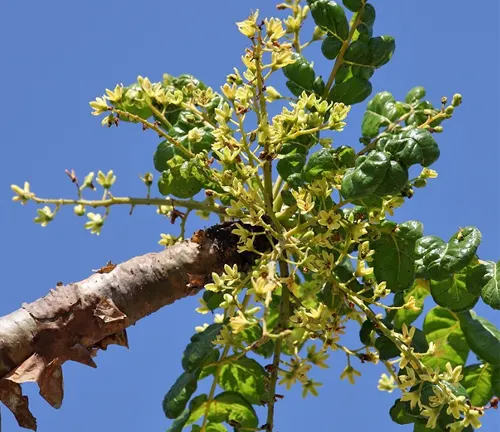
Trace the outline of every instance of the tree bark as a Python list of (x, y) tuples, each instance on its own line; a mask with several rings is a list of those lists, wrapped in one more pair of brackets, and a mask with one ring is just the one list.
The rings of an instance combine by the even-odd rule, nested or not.
[[(20, 384), (31, 381), (38, 384), (41, 396), (53, 407), (60, 408), (63, 397), (63, 381), (61, 365), (69, 359), (96, 368), (93, 358), (99, 349), (105, 350), (108, 345), (115, 344), (127, 347), (126, 328), (146, 316), (175, 301), (197, 293), (211, 280), (212, 272), (221, 273), (225, 264), (237, 264), (240, 271), (248, 271), (257, 256), (249, 253), (237, 253), (237, 237), (231, 233), (235, 224), (228, 222), (194, 234), (191, 240), (174, 245), (161, 252), (138, 256), (116, 266), (110, 263), (85, 280), (55, 287), (44, 297), (23, 306), (15, 312), (0, 318), (0, 399), (14, 414), (20, 426), (36, 431), (36, 420), (28, 409), (28, 397), (22, 395)], [(261, 250), (269, 249), (269, 244), (260, 245)]]

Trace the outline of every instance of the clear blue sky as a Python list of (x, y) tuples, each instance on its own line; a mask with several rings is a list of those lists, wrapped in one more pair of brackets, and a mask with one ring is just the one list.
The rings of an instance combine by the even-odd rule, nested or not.
[[(3, 150), (0, 186), (1, 219), (3, 231), (0, 247), (3, 264), (1, 314), (5, 314), (43, 295), (58, 282), (80, 281), (109, 260), (119, 262), (139, 254), (161, 249), (157, 244), (159, 234), (173, 229), (167, 220), (156, 216), (154, 209), (137, 208), (131, 218), (127, 209), (113, 209), (109, 223), (99, 238), (88, 234), (69, 208), (44, 230), (32, 222), (36, 210), (32, 204), (24, 208), (11, 202), (10, 184), (31, 181), (33, 191), (45, 196), (73, 196), (74, 189), (64, 174), (64, 168), (74, 168), (81, 177), (89, 171), (114, 169), (118, 177), (114, 194), (142, 195), (145, 191), (137, 175), (152, 170), (152, 157), (157, 141), (155, 136), (129, 124), (110, 130), (101, 127), (98, 119), (90, 115), (89, 101), (117, 83), (130, 83), (139, 74), (158, 81), (164, 71), (172, 74), (191, 73), (217, 89), (239, 61), (247, 42), (233, 24), (247, 16), (250, 9), (260, 8), (263, 15), (274, 14), (274, 0), (229, 0), (178, 2), (169, 1), (91, 0), (76, 2), (58, 0), (41, 2), (10, 1), (0, 4), (1, 81), (0, 140)], [(461, 92), (465, 102), (437, 139), (443, 152), (435, 166), (440, 176), (396, 214), (397, 221), (416, 219), (424, 222), (426, 233), (448, 238), (459, 227), (474, 225), (482, 231), (484, 240), (479, 252), (483, 259), (499, 259), (499, 135), (498, 0), (471, 2), (452, 0), (373, 0), (378, 12), (375, 33), (394, 35), (398, 46), (392, 61), (374, 75), (374, 91), (390, 90), (400, 99), (414, 85), (426, 86), (429, 98), (438, 105), (441, 96)], [(161, 409), (161, 399), (180, 372), (181, 353), (195, 327), (205, 319), (194, 312), (197, 301), (193, 297), (160, 311), (129, 330), (130, 350), (112, 348), (98, 355), (96, 370), (72, 362), (65, 365), (65, 399), (61, 410), (53, 410), (40, 398), (34, 385), (24, 386), (41, 432), (163, 431), (169, 424)], [(412, 429), (391, 423), (387, 412), (396, 396), (379, 392), (376, 387), (382, 367), (356, 364), (364, 375), (355, 387), (337, 379), (346, 363), (343, 355), (333, 355), (330, 368), (315, 375), (325, 383), (318, 398), (301, 399), (299, 388), (277, 404), (277, 432), (367, 430), (403, 431)], [(351, 110), (348, 129), (336, 143), (356, 145), (364, 103)], [(500, 412), (493, 412), (484, 419), (483, 432), (500, 431)], [(327, 75), (331, 66), (321, 59), (318, 44), (305, 54), (316, 61), (317, 69)], [(3, 430), (10, 432), (19, 430), (11, 414), (2, 408)], [(476, 310), (500, 326), (499, 315), (479, 304)], [(347, 345), (358, 346), (356, 333), (347, 338)], [(189, 232), (207, 223), (191, 221)]]

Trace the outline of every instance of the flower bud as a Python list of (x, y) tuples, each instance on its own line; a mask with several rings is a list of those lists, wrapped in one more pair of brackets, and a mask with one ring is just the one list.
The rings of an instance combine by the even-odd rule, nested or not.
[(457, 93), (458, 94), (454, 94), (452, 101), (452, 106), (456, 107), (460, 105), (461, 105), (462, 101), (462, 95)]
[(74, 212), (76, 216), (83, 216), (85, 213), (85, 207), (82, 205), (76, 205), (74, 208)]
[(326, 32), (319, 27), (317, 26), (315, 26), (313, 33), (312, 39), (313, 41), (317, 41), (322, 39), (326, 36), (327, 32)]

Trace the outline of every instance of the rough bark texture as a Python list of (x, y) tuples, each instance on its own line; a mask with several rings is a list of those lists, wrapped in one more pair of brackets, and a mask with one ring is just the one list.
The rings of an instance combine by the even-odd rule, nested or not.
[[(28, 398), (22, 395), (20, 384), (31, 381), (39, 385), (41, 396), (53, 407), (60, 408), (63, 397), (63, 381), (61, 365), (70, 359), (96, 368), (93, 358), (99, 349), (105, 350), (108, 345), (115, 344), (127, 347), (126, 328), (142, 318), (175, 301), (197, 293), (211, 278), (212, 272), (222, 273), (224, 264), (237, 264), (243, 272), (250, 268), (255, 258), (251, 253), (237, 254), (237, 237), (230, 233), (234, 227), (232, 223), (226, 223), (195, 233), (191, 240), (178, 244), (158, 253), (151, 253), (133, 258), (116, 266), (109, 264), (85, 280), (71, 284), (58, 286), (43, 297), (0, 319), (0, 399), (14, 414), (20, 426), (36, 431), (36, 421), (28, 409)], [(266, 249), (269, 245), (263, 244), (260, 249)]]

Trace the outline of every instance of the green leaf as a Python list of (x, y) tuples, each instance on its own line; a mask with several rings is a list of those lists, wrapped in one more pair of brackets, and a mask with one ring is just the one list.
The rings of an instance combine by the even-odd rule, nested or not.
[(391, 134), (380, 138), (377, 142), (376, 149), (390, 154), (405, 166), (409, 167), (415, 164), (419, 164), (425, 167), (429, 166), (439, 158), (440, 152), (438, 145), (429, 131), (418, 128), (410, 128), (398, 134)]
[(350, 44), (345, 53), (344, 57), (344, 61), (348, 64), (355, 64), (370, 67), (370, 58), (369, 44), (361, 40), (356, 40)]
[(417, 422), (414, 424), (413, 431), (414, 432), (441, 432), (444, 430), (437, 426), (433, 429), (430, 429), (426, 427), (426, 423), (422, 422)]
[(213, 423), (209, 422), (206, 427), (205, 430), (207, 432), (227, 432), (227, 428), (221, 424), (219, 423)]
[(373, 261), (374, 273), (378, 282), (386, 281), (388, 290), (389, 289), (393, 292), (402, 291), (410, 288), (415, 280), (414, 261), (415, 261), (414, 252), (415, 243), (423, 234), (423, 226), (420, 222), (414, 221), (410, 221), (398, 225), (396, 230), (386, 235), (382, 235), (379, 239), (373, 242), (372, 249), (374, 250)]
[(265, 385), (267, 377), (267, 374), (262, 366), (256, 361), (247, 357), (243, 357), (228, 364), (224, 364), (221, 369), (219, 380), (219, 384), (224, 390), (237, 392), (244, 396), (250, 403), (260, 405), (268, 399)]
[(167, 163), (176, 156), (180, 156), (181, 158), (186, 159), (186, 156), (175, 146), (169, 142), (165, 140), (158, 145), (153, 157), (155, 169), (161, 173), (166, 170), (170, 169), (170, 165)]
[(493, 366), (486, 364), (476, 364), (467, 366), (463, 370), (464, 379), (460, 382), (465, 388), (469, 396), (471, 404), (477, 407), (486, 405), (494, 394), (492, 379), (493, 377)]
[(375, 9), (372, 4), (368, 3), (365, 6), (361, 21), (365, 26), (371, 29), (372, 29), (376, 18), (376, 13)]
[(335, 37), (340, 40), (344, 41), (347, 40), (349, 32), (349, 25), (343, 8), (335, 2), (330, 0), (307, 0), (310, 7), (312, 16), (316, 24), (324, 30), (328, 32), (328, 34)]
[(400, 104), (397, 103), (391, 93), (385, 91), (376, 94), (368, 104), (362, 123), (362, 132), (363, 136), (372, 138), (376, 136), (379, 132), (380, 127), (387, 126), (396, 121), (403, 115), (404, 111)]
[(332, 102), (341, 102), (347, 105), (352, 105), (363, 101), (372, 93), (372, 84), (366, 79), (354, 76), (340, 83), (336, 83), (329, 92), (328, 100)]
[(372, 321), (371, 321), (367, 319), (362, 324), (359, 332), (359, 336), (360, 340), (364, 345), (369, 346), (373, 345), (372, 338), (374, 334), (374, 331), (375, 327)]
[(400, 329), (404, 323), (408, 326), (418, 318), (422, 314), (425, 299), (429, 294), (427, 282), (420, 279), (417, 279), (411, 288), (402, 293), (397, 293), (399, 294), (404, 295), (401, 305), (407, 302), (412, 295), (415, 299), (415, 305), (421, 309), (417, 311), (403, 309), (397, 310), (393, 319), (395, 327)]
[[(227, 432), (227, 430), (225, 426), (219, 423), (214, 423), (208, 422), (204, 430), (207, 432)], [(197, 425), (193, 425), (191, 431), (192, 432), (201, 432), (201, 426)]]
[(408, 178), (408, 171), (403, 169), (397, 162), (390, 160), (389, 155), (383, 152), (373, 151), (366, 155), (361, 156), (357, 159), (355, 168), (347, 170), (342, 181), (341, 192), (344, 198), (352, 200), (376, 196), (382, 196), (399, 192), (407, 182)]
[(338, 55), (342, 46), (342, 41), (332, 36), (327, 36), (323, 41), (321, 46), (321, 50), (325, 58), (329, 60), (334, 60)]
[(326, 173), (331, 173), (337, 170), (352, 166), (355, 158), (355, 151), (350, 147), (342, 146), (336, 149), (322, 149), (312, 154), (304, 170), (306, 180), (310, 182), (314, 180), (323, 177)]
[(427, 236), (423, 237), (418, 240), (415, 248), (416, 260), (416, 269), (417, 277), (432, 279), (438, 281), (449, 278), (455, 273), (459, 272), (471, 262), (475, 255), (481, 240), (481, 233), (476, 227), (466, 227), (457, 232), (447, 243), (440, 239), (434, 236)]
[(205, 290), (203, 294), (203, 300), (208, 308), (212, 311), (213, 311), (218, 308), (223, 301), (224, 301), (223, 294), (222, 292), (217, 292), (209, 291)]
[[(376, 339), (375, 343), (375, 347), (379, 352), (379, 358), (382, 360), (389, 360), (393, 358), (397, 357), (401, 354), (399, 350), (395, 344), (386, 336), (383, 335)], [(423, 331), (419, 329), (415, 329), (415, 333), (411, 345), (417, 353), (424, 353), (428, 350), (429, 346), (426, 339), (425, 335)]]
[(406, 94), (405, 100), (407, 103), (412, 104), (417, 102), (422, 99), (426, 96), (426, 91), (424, 87), (418, 86), (413, 88)]
[(363, 3), (362, 0), (343, 0), (343, 3), (346, 8), (353, 12), (356, 12), (360, 10), (362, 6)]
[(179, 198), (190, 198), (197, 194), (202, 189), (203, 185), (203, 176), (197, 163), (195, 160), (184, 161), (181, 165), (174, 166), (163, 171), (158, 183), (159, 192), (164, 196), (173, 195)]
[(223, 323), (216, 323), (207, 327), (203, 332), (197, 333), (191, 337), (191, 341), (187, 346), (183, 354), (182, 363), (183, 369), (188, 372), (195, 372), (202, 369), (201, 368), (207, 364), (218, 360), (218, 351), (212, 343), (218, 336), (223, 326)]
[(195, 422), (201, 418), (205, 414), (206, 404), (208, 397), (206, 394), (202, 394), (195, 397), (190, 403), (189, 407), (190, 415), (186, 423), (191, 424)]
[(378, 68), (389, 62), (395, 50), (396, 46), (394, 38), (390, 36), (381, 36), (379, 37), (371, 38), (368, 44), (369, 51), (370, 55), (370, 63), (373, 67)]
[(294, 54), (293, 58), (295, 62), (284, 67), (283, 72), (285, 76), (288, 80), (286, 84), (289, 89), (295, 96), (299, 96), (303, 91), (312, 92), (315, 79), (315, 73), (311, 63), (307, 61), (304, 57), (298, 54)]
[(479, 299), (482, 285), (478, 279), (478, 272), (471, 272), (475, 268), (469, 265), (458, 273), (453, 274), (450, 278), (440, 281), (431, 280), (430, 283), (431, 294), (436, 304), (449, 309), (455, 312), (460, 312), (471, 309), (475, 305)]
[(459, 314), (460, 325), (470, 348), (475, 354), (485, 361), (495, 366), (500, 365), (500, 331), (490, 322), (484, 318), (478, 316), (470, 310)]
[[(242, 428), (257, 428), (258, 424), (258, 419), (252, 405), (241, 395), (235, 392), (228, 391), (221, 393), (214, 398), (209, 406), (208, 415), (208, 420), (215, 423), (229, 422), (238, 424)], [(193, 411), (188, 421), (188, 424), (195, 422), (205, 414), (207, 401), (205, 400), (203, 404)]]
[(281, 158), (277, 163), (276, 168), (281, 177), (286, 181), (288, 181), (288, 178), (292, 175), (301, 173), (304, 166), (306, 162), (306, 155), (298, 153), (289, 153)]
[(492, 372), (492, 382), (493, 392), (496, 396), (500, 394), (500, 366), (494, 366)]
[(167, 430), (167, 432), (182, 432), (183, 429), (190, 416), (190, 411), (189, 409), (185, 409), (180, 416), (176, 418)]
[[(152, 111), (144, 99), (142, 87), (137, 84), (133, 84), (123, 89), (123, 96), (120, 102), (112, 103), (116, 108), (138, 116), (145, 120), (152, 116)], [(119, 116), (121, 121), (136, 123), (137, 122), (124, 116)]]
[(389, 412), (391, 419), (396, 423), (401, 425), (415, 423), (417, 419), (422, 418), (416, 408), (412, 410), (410, 406), (409, 402), (401, 402), (401, 400), (397, 399), (394, 404), (391, 408)]
[(322, 77), (321, 76), (317, 76), (313, 84), (313, 89), (314, 93), (322, 97), (325, 90), (325, 84)]
[(424, 320), (423, 329), (428, 342), (434, 342), (436, 345), (436, 353), (430, 356), (424, 357), (424, 364), (432, 368), (438, 367), (440, 370), (444, 370), (447, 362), (450, 362), (453, 367), (460, 365), (464, 365), (469, 353), (469, 347), (462, 331), (456, 315), (444, 308), (439, 307), (435, 307), (428, 312)]
[[(382, 36), (380, 37), (372, 38), (367, 41), (360, 39), (353, 41), (345, 52), (344, 61), (348, 64), (365, 69), (371, 69), (370, 76), (373, 74), (373, 70), (382, 66), (388, 62), (394, 53), (395, 47), (395, 43), (394, 38), (387, 36)], [(353, 75), (355, 75), (353, 69)]]
[(380, 360), (389, 360), (399, 356), (400, 352), (396, 345), (386, 336), (382, 335), (375, 340), (375, 347), (378, 351)]
[(496, 264), (492, 262), (487, 262), (483, 264), (479, 264), (485, 272), (484, 278), (488, 281), (483, 285), (481, 295), (484, 302), (494, 309), (500, 310), (500, 260)]
[(163, 404), (163, 409), (166, 416), (171, 419), (175, 419), (181, 415), (186, 407), (187, 404), (191, 397), (197, 389), (197, 384), (198, 378), (196, 374), (184, 372), (176, 381), (164, 397)]
[(325, 172), (332, 172), (339, 169), (339, 166), (337, 160), (337, 152), (333, 149), (322, 149), (312, 154), (306, 166), (304, 171), (306, 180), (309, 182), (322, 177)]

